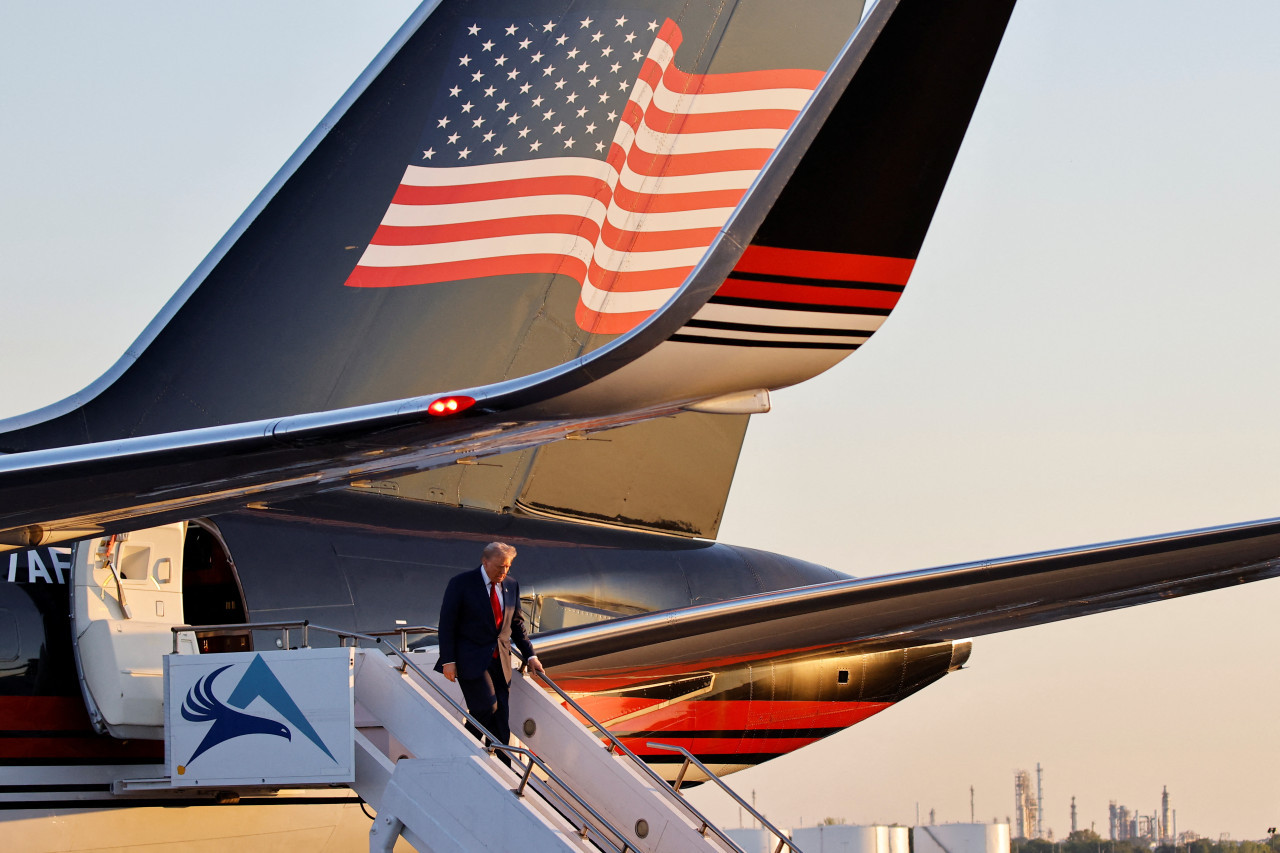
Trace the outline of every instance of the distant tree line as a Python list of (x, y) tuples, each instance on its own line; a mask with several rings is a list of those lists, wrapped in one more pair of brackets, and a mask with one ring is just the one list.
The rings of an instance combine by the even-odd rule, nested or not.
[(1013, 839), (1011, 843), (1011, 853), (1280, 853), (1280, 833), (1272, 834), (1267, 841), (1216, 841), (1201, 839), (1185, 845), (1158, 845), (1150, 847), (1137, 840), (1112, 841), (1104, 839), (1092, 830), (1079, 830), (1070, 834), (1066, 839), (1056, 842), (1039, 839)]

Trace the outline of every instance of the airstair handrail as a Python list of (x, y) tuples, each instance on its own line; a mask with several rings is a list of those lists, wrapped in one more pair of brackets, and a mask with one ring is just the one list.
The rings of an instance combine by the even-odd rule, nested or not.
[(703, 772), (709, 780), (714, 782), (726, 793), (765, 827), (780, 840), (774, 853), (780, 853), (785, 846), (795, 853), (803, 853), (794, 844), (789, 837), (776, 827), (710, 770), (685, 747), (649, 741), (646, 745), (651, 748), (682, 753), (685, 759), (674, 786), (677, 791), (690, 764)]
[[(425, 684), (475, 728), (487, 741), (483, 748), (491, 755), (496, 751), (525, 758), (520, 784), (512, 793), (522, 798), (535, 765), (553, 782), (569, 795), (577, 806), (622, 842), (621, 848), (607, 835), (597, 832), (594, 843), (604, 842), (617, 853), (627, 853), (632, 849), (625, 834), (597, 811), (539, 757), (527, 749), (500, 743), (494, 735), (451, 696), (436, 684), (421, 667), (410, 659), (409, 653), (385, 642), (384, 637), (399, 635), (403, 637), (409, 633), (437, 632), (432, 626), (398, 626), (395, 630), (369, 633), (342, 630), (311, 624), (309, 619), (283, 622), (243, 623), (199, 626), (172, 626), (175, 654), (178, 647), (178, 634), (192, 631), (211, 633), (250, 630), (281, 630), (283, 648), (289, 648), (289, 631), (297, 628), (303, 630), (303, 647), (309, 646), (309, 631), (313, 630), (337, 636), (344, 647), (347, 639), (368, 641), (384, 646), (400, 658), (405, 666), (413, 670)], [(565, 807), (578, 814), (581, 825), (577, 830), (578, 836), (586, 840), (590, 824), (554, 787), (540, 785), (538, 791), (541, 796), (551, 794)]]
[[(739, 850), (743, 849), (737, 843), (705, 816), (679, 792), (679, 785), (673, 786), (664, 779), (585, 709), (568, 693), (544, 672), (538, 676), (541, 681), (551, 688), (592, 727), (609, 740), (611, 750), (616, 748), (620, 754), (627, 756), (646, 774), (654, 781), (658, 783), (658, 790), (670, 792), (673, 800), (685, 809), (690, 815), (701, 823), (700, 833), (705, 835), (706, 831), (712, 831), (733, 849)], [(742, 803), (742, 798), (730, 789), (699, 762), (699, 767), (711, 778), (715, 779), (736, 801)], [(522, 660), (522, 671), (526, 668)]]
[[(281, 630), (281, 646), (286, 649), (290, 647), (290, 631), (295, 629), (302, 630), (302, 647), (309, 647), (309, 630), (312, 626), (308, 619), (276, 622), (230, 623), (194, 626), (190, 625), (175, 626), (170, 629), (173, 635), (173, 652), (178, 652), (178, 639), (180, 634), (189, 632), (210, 635), (242, 632), (246, 630)], [(358, 637), (373, 638), (396, 636), (401, 637), (401, 651), (408, 651), (408, 635), (413, 634), (438, 634), (438, 629), (434, 626), (409, 626), (405, 625), (389, 630), (360, 634), (315, 626), (319, 630), (338, 635), (341, 643), (345, 646), (345, 639)]]
[(172, 651), (177, 654), (179, 647), (179, 635), (185, 633), (202, 633), (208, 635), (224, 634), (249, 630), (282, 630), (281, 643), (284, 648), (289, 648), (290, 631), (294, 629), (304, 630), (303, 646), (307, 645), (305, 632), (309, 622), (305, 620), (294, 620), (292, 621), (243, 623), (231, 623), (208, 625), (180, 625), (171, 627), (173, 642)]

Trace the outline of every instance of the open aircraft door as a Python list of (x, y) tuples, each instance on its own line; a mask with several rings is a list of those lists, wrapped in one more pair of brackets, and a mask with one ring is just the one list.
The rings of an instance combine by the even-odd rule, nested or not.
[[(164, 735), (163, 656), (173, 651), (173, 626), (184, 624), (182, 584), (184, 544), (187, 522), (77, 542), (73, 554), (72, 629), (78, 676), (94, 728), (118, 738), (162, 739)], [(194, 636), (183, 637), (194, 653)]]

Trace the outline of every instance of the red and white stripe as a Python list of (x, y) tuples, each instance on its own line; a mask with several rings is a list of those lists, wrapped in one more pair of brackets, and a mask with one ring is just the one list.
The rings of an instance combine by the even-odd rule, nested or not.
[(915, 262), (911, 259), (780, 248), (753, 244), (747, 247), (736, 266), (717, 292), (672, 339), (677, 341), (743, 347), (754, 346), (779, 349), (824, 349), (852, 351), (867, 341), (882, 324), (899, 301)]
[(551, 273), (569, 276), (582, 285), (575, 320), (585, 330), (612, 335), (628, 331), (663, 305), (681, 285), (725, 223), (824, 75), (818, 70), (779, 70), (716, 74), (687, 74), (673, 63), (681, 38), (677, 24), (667, 19), (642, 66), (604, 161), (583, 157), (563, 157), (474, 166), (434, 168), (409, 165), (380, 226), (347, 282), (348, 286), (381, 287), (427, 284), (498, 275)]

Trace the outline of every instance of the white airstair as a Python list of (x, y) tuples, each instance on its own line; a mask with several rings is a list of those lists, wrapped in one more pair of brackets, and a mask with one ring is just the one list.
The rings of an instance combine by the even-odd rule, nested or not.
[[(740, 848), (681, 795), (678, 787), (664, 781), (548, 678), (540, 683), (515, 671), (510, 689), (511, 727), (522, 746), (484, 745), (463, 726), (479, 724), (467, 715), (459, 688), (432, 670), (436, 660), (435, 648), (407, 651), (403, 629), (378, 636), (335, 631), (304, 623), (277, 623), (268, 627), (285, 629), (284, 648), (289, 648), (288, 628), (303, 630), (302, 648), (307, 648), (309, 631), (336, 634), (348, 648), (354, 704), (354, 773), (349, 785), (377, 812), (370, 833), (370, 851), (390, 851), (401, 836), (418, 851), (470, 853), (477, 851), (613, 851), (617, 853), (740, 852)], [(695, 764), (776, 835), (778, 853), (793, 846), (786, 837), (681, 748), (653, 744), (685, 753), (685, 769)], [(288, 655), (273, 654), (272, 669), (287, 667)], [(220, 663), (254, 652), (218, 655)], [(190, 628), (174, 628), (175, 638), (189, 637)], [(385, 636), (400, 632), (399, 648)], [(269, 626), (225, 626), (236, 631)], [(211, 676), (201, 689), (211, 696)], [(197, 629), (203, 634), (223, 626), (208, 626)]]
[[(791, 842), (682, 748), (648, 744), (685, 753), (685, 763), (673, 787), (662, 779), (548, 678), (540, 682), (513, 674), (510, 721), (520, 747), (485, 747), (463, 727), (469, 722), (459, 688), (433, 671), (435, 648), (409, 651), (407, 639), (434, 629), (402, 627), (380, 634), (359, 634), (295, 622), (183, 626), (184, 523), (81, 542), (73, 554), (73, 632), (78, 673), (91, 722), (99, 732), (119, 739), (165, 740), (165, 764), (139, 765), (137, 774), (104, 768), (112, 799), (231, 802), (291, 789), (353, 789), (378, 811), (369, 841), (372, 850), (390, 850), (401, 836), (420, 851), (593, 850), (645, 853), (739, 850), (679, 793), (680, 781), (693, 765), (775, 835), (779, 853)], [(254, 640), (276, 648), (249, 652)]]

